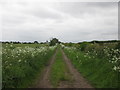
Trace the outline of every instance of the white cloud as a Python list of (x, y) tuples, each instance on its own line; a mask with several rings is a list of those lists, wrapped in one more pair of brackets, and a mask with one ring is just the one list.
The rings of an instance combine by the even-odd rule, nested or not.
[(49, 2), (32, 2), (26, 0), (26, 1), (19, 2), (18, 0), (15, 1), (13, 0), (9, 1), (5, 1), (1, 3), (2, 5), (2, 20), (3, 40), (8, 40), (27, 41), (32, 41), (36, 40), (40, 41), (44, 41), (52, 37), (56, 37), (60, 39), (62, 41), (77, 42), (85, 40), (95, 40), (117, 39), (118, 37), (118, 10), (117, 3), (109, 2), (88, 2), (84, 3), (76, 2)]

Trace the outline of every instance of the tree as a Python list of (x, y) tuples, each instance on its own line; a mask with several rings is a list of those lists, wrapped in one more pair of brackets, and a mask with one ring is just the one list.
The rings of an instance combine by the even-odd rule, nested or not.
[(53, 46), (57, 44), (55, 43), (59, 43), (59, 40), (56, 38), (52, 38), (52, 40), (50, 40), (50, 46)]
[(80, 44), (81, 51), (85, 51), (85, 50), (89, 43), (88, 42), (84, 42)]
[(34, 41), (34, 43), (38, 44), (38, 41)]

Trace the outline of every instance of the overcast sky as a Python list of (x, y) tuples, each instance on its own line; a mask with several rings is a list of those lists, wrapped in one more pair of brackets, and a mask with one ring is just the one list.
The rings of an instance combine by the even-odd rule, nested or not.
[(39, 41), (39, 42), (48, 40), (53, 37), (60, 39), (60, 41), (69, 42), (74, 42), (96, 40), (105, 40), (118, 39), (118, 3), (116, 2), (37, 2), (39, 1), (32, 2), (35, 0), (21, 0), (21, 2), (17, 0), (3, 0), (3, 2), (1, 2), (2, 8), (2, 20), (1, 24), (2, 28), (2, 40), (5, 41), (35, 41), (35, 40)]

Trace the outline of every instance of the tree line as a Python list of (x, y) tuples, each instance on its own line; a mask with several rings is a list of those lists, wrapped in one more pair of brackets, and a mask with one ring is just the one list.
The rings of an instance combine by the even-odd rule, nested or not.
[[(12, 44), (10, 43), (15, 44), (50, 44), (48, 45), (53, 46), (57, 44), (63, 43), (63, 42), (60, 42), (57, 38), (53, 38), (48, 42), (49, 41), (44, 42), (40, 42), (36, 41), (32, 42), (26, 42), (12, 41), (0, 41), (0, 43), (7, 44), (5, 43)], [(93, 41), (88, 41), (78, 42), (78, 44), (87, 43), (100, 43), (98, 44), (107, 43), (112, 43), (119, 42), (120, 44), (120, 40), (113, 40), (103, 41), (99, 41), (95, 40)], [(64, 44), (69, 44), (71, 46), (73, 46), (71, 45), (75, 43), (69, 42), (68, 43), (64, 43)]]

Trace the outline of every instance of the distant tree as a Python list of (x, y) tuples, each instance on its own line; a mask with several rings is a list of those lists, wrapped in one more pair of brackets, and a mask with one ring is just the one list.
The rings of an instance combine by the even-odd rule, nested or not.
[(116, 49), (120, 49), (120, 42), (118, 42), (116, 46)]
[(38, 41), (34, 41), (34, 43), (38, 44)]
[(58, 39), (56, 38), (52, 38), (52, 40), (50, 40), (50, 46), (53, 46), (57, 44), (55, 43), (60, 43)]
[(81, 51), (85, 51), (86, 48), (89, 43), (88, 42), (84, 42), (80, 44)]

